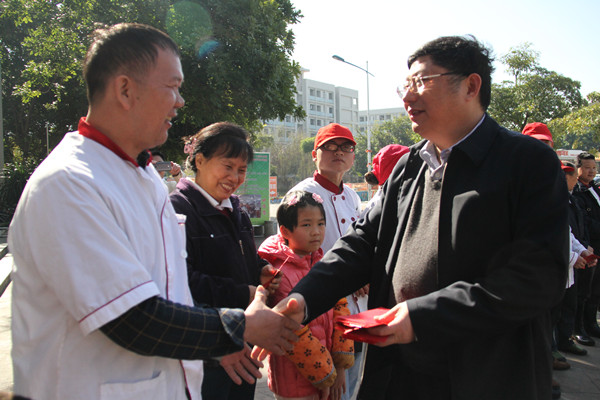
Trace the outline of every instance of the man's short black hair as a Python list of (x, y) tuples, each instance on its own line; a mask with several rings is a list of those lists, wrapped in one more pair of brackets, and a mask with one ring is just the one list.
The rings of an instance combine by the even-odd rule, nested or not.
[(158, 49), (168, 50), (179, 56), (179, 49), (175, 42), (166, 34), (159, 30), (147, 25), (132, 23), (122, 23), (103, 29), (96, 30), (93, 35), (93, 41), (87, 52), (83, 65), (83, 74), (87, 87), (87, 98), (90, 105), (96, 98), (104, 93), (108, 79), (122, 73), (141, 80), (149, 69), (154, 66), (158, 55)]
[(577, 168), (580, 168), (582, 165), (584, 160), (594, 160), (595, 162), (595, 156), (587, 152), (583, 152), (577, 155), (577, 164), (576, 162)]
[(473, 73), (477, 73), (481, 77), (482, 81), (480, 92), (480, 103), (484, 111), (488, 108), (491, 98), (491, 75), (494, 71), (493, 62), (494, 60), (490, 50), (481, 44), (474, 36), (470, 35), (465, 37), (459, 36), (448, 36), (438, 38), (427, 43), (419, 49), (414, 52), (408, 59), (408, 68), (420, 57), (430, 56), (435, 65), (445, 68), (449, 71), (465, 77)]

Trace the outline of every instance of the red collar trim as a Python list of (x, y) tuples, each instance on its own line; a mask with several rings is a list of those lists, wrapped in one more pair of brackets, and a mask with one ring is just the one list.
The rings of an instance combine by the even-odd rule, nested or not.
[(341, 182), (339, 187), (316, 171), (315, 171), (313, 175), (313, 178), (316, 182), (329, 191), (337, 195), (341, 194), (343, 191), (343, 181), (342, 184)]
[[(133, 159), (128, 155), (115, 143), (111, 139), (88, 123), (87, 124), (86, 117), (81, 117), (78, 126), (78, 133), (90, 139), (95, 141), (100, 144), (112, 151), (122, 159), (131, 163), (136, 167), (140, 167), (136, 160)], [(150, 159), (148, 159), (148, 164), (150, 163)]]
[(582, 184), (587, 188), (591, 187), (591, 185), (589, 184), (587, 184), (582, 181), (578, 179), (578, 181)]

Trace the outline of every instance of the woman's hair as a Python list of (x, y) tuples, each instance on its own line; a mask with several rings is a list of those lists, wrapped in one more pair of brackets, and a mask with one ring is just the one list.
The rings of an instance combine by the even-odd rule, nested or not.
[(294, 229), (298, 224), (298, 209), (310, 206), (315, 206), (320, 209), (324, 219), (326, 218), (322, 198), (317, 194), (299, 190), (297, 191), (288, 192), (283, 199), (277, 211), (277, 221), (280, 226), (285, 226), (292, 233)]
[(251, 144), (248, 142), (249, 136), (248, 132), (242, 127), (230, 122), (219, 122), (210, 125), (204, 128), (191, 138), (194, 145), (193, 151), (191, 155), (188, 159), (189, 167), (196, 173), (197, 169), (195, 160), (198, 153), (202, 154), (207, 160), (215, 156), (222, 156), (228, 158), (235, 158), (240, 157), (246, 160), (250, 164), (253, 160), (254, 151)]

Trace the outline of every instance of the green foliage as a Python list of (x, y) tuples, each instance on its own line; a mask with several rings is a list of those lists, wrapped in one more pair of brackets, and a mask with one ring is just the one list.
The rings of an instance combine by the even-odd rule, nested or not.
[(2, 178), (0, 181), (0, 226), (7, 226), (10, 222), (14, 213), (16, 206), (28, 179), (38, 164), (40, 160), (24, 157), (23, 153), (17, 146), (13, 150), (13, 162), (5, 164), (2, 173)]
[(557, 73), (541, 67), (538, 62), (539, 54), (530, 48), (529, 43), (513, 49), (501, 59), (506, 66), (508, 72), (515, 77), (514, 81), (505, 81), (499, 84), (493, 84), (491, 104), (488, 110), (491, 116), (504, 126), (515, 131), (521, 131), (526, 124), (532, 122), (542, 122), (546, 123), (553, 119), (560, 118), (581, 107), (586, 105), (586, 101), (582, 97), (580, 91), (580, 83)]
[(300, 145), (302, 153), (307, 153), (311, 154), (313, 149), (314, 149), (314, 145), (315, 137), (309, 137), (302, 140)]
[[(371, 137), (371, 160), (379, 150), (389, 144), (399, 144), (409, 146), (420, 141), (421, 137), (412, 130), (412, 123), (408, 117), (399, 117), (378, 125), (372, 128)], [(366, 134), (357, 134), (355, 138), (357, 143), (356, 156), (353, 168), (348, 173), (357, 178), (363, 179), (364, 174), (368, 171), (367, 166), (367, 139)]]
[[(286, 194), (289, 189), (302, 180), (306, 178), (311, 177), (315, 169), (315, 165), (311, 154), (314, 138), (303, 139), (299, 133), (290, 143), (275, 143), (270, 149), (271, 175), (277, 176), (278, 195)], [(310, 142), (310, 151), (304, 151), (305, 145)]]
[(593, 104), (581, 108), (561, 118), (555, 119), (548, 124), (550, 129), (553, 134), (555, 143), (555, 148), (560, 149), (573, 149), (584, 150), (594, 154), (598, 154), (600, 143), (600, 102), (594, 101), (598, 92), (594, 92), (589, 97)]
[[(182, 66), (186, 77), (182, 93), (187, 102), (170, 132), (170, 139), (162, 150), (173, 160), (183, 159), (181, 138), (194, 133), (210, 123), (226, 120), (238, 123), (252, 132), (258, 131), (259, 121), (288, 115), (303, 116), (303, 110), (295, 104), (295, 76), (299, 74), (299, 65), (290, 59), (295, 39), (289, 26), (295, 24), (301, 16), (289, 0), (195, 0), (191, 1), (153, 0), (6, 0), (0, 3), (0, 61), (2, 65), (2, 85), (4, 109), (11, 112), (4, 114), (5, 139), (12, 146), (17, 146), (34, 160), (45, 156), (46, 126), (49, 132), (50, 146), (54, 147), (66, 132), (75, 129), (79, 118), (87, 113), (87, 103), (84, 84), (81, 75), (81, 64), (94, 29), (121, 22), (136, 22), (148, 24), (169, 32), (182, 47)], [(12, 162), (10, 150), (7, 162)]]

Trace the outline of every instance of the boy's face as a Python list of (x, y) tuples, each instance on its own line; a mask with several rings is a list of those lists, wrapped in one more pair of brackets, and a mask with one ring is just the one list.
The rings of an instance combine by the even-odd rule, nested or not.
[(355, 152), (343, 152), (340, 146), (345, 144), (352, 145), (354, 144), (350, 141), (343, 138), (336, 138), (324, 143), (335, 143), (339, 148), (335, 151), (330, 151), (326, 150), (321, 147), (312, 151), (313, 160), (319, 173), (323, 175), (334, 174), (343, 174), (352, 168), (355, 156)]

